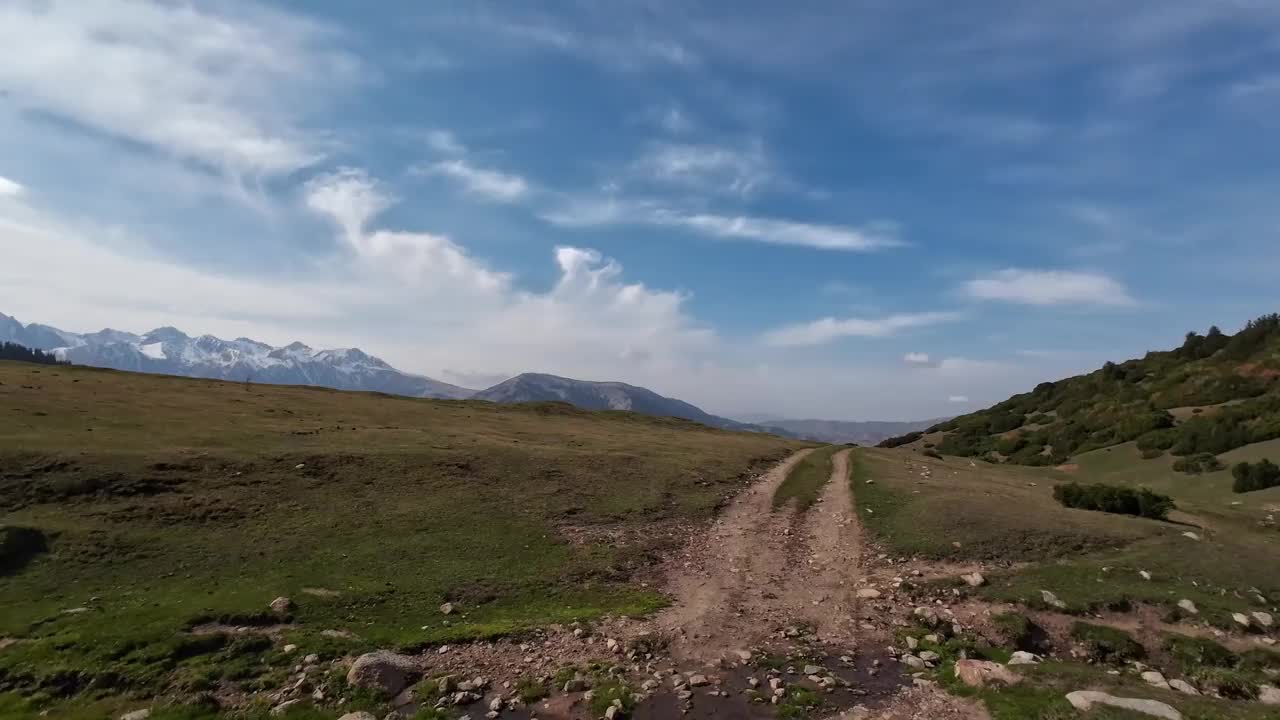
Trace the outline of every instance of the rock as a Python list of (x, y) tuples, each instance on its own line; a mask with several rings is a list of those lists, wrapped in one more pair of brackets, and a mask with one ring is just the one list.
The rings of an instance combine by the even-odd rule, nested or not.
[(1141, 673), (1141, 678), (1148, 684), (1161, 689), (1169, 689), (1170, 685), (1161, 673), (1157, 671), (1152, 670)]
[(563, 692), (568, 693), (581, 692), (587, 690), (587, 684), (584, 678), (576, 677), (567, 681), (566, 681), (562, 689)]
[(1189, 599), (1184, 598), (1177, 603), (1177, 607), (1193, 615), (1198, 614), (1198, 609), (1194, 602)]
[(922, 606), (917, 608), (913, 611), (913, 615), (924, 625), (931, 628), (937, 627), (941, 621), (936, 612), (931, 608)]
[(1152, 574), (1145, 570), (1141, 570), (1143, 571), (1139, 571), (1139, 575), (1145, 580), (1152, 580)]
[(969, 587), (980, 587), (986, 584), (986, 578), (979, 572), (975, 572), (966, 575), (962, 575), (961, 578)]
[(287, 644), (282, 648), (282, 652), (287, 654), (292, 653), (296, 651), (298, 646), (295, 644)]
[(909, 649), (914, 650), (919, 646), (919, 640), (911, 635), (906, 638), (906, 644)]
[(876, 599), (882, 596), (881, 595), (880, 591), (873, 588), (861, 588), (856, 591), (856, 597), (860, 599)]
[(694, 674), (689, 676), (688, 683), (691, 687), (699, 687), (707, 685), (709, 682), (708, 678), (704, 675), (700, 674)]
[(606, 640), (606, 649), (611, 652), (618, 652), (621, 646), (616, 639), (611, 638)]
[(411, 676), (417, 673), (418, 669), (413, 658), (384, 650), (363, 654), (355, 660), (348, 673), (347, 681), (350, 686), (377, 689), (390, 696), (398, 694), (408, 683)]
[(1273, 626), (1273, 618), (1271, 614), (1259, 611), (1254, 611), (1251, 615), (1253, 619), (1260, 627), (1269, 628)]
[(450, 602), (445, 602), (439, 606), (439, 610), (441, 614), (448, 615), (452, 614), (454, 611), (454, 605)]
[(1270, 685), (1260, 685), (1258, 699), (1261, 703), (1269, 705), (1280, 705), (1280, 689)]
[(604, 716), (605, 720), (615, 720), (618, 716), (620, 711), (617, 706), (611, 705), (605, 710)]
[(269, 714), (272, 716), (282, 716), (292, 707), (302, 704), (307, 701), (300, 699), (293, 699), (281, 703), (270, 710)]
[(968, 659), (956, 661), (955, 668), (955, 676), (962, 682), (971, 687), (986, 687), (996, 683), (1011, 685), (1020, 682), (1021, 677), (1004, 666), (994, 662)]
[(736, 650), (735, 655), (743, 662), (749, 662), (752, 657), (752, 653), (747, 650)]
[(1043, 659), (1036, 654), (1024, 651), (1015, 651), (1012, 655), (1007, 665), (1031, 665), (1040, 663)]
[(1188, 695), (1199, 695), (1200, 693), (1196, 688), (1186, 681), (1181, 679), (1168, 680), (1169, 686), (1173, 689)]
[(926, 668), (924, 660), (917, 656), (908, 654), (901, 657), (901, 662), (914, 669), (918, 670), (922, 670)]
[(490, 711), (500, 711), (503, 705), (503, 700), (501, 696), (496, 696), (491, 699), (488, 705)]
[(148, 707), (123, 714), (119, 718), (119, 720), (146, 720), (151, 716), (151, 711)]
[(1096, 705), (1102, 705), (1131, 710), (1140, 713), (1167, 720), (1183, 720), (1180, 712), (1165, 703), (1154, 700), (1118, 697), (1096, 691), (1076, 691), (1065, 695), (1070, 705), (1083, 712), (1087, 712)]
[(803, 675), (818, 675), (824, 672), (824, 668), (820, 666), (812, 665), (806, 665), (803, 669)]
[(379, 720), (376, 716), (371, 713), (363, 711), (348, 713), (340, 717), (339, 720)]
[(1182, 533), (1182, 536), (1195, 541), (1199, 541), (1201, 539), (1199, 535), (1194, 532), (1189, 531)]
[(1041, 590), (1043, 602), (1052, 607), (1059, 609), (1066, 609), (1066, 604), (1057, 597), (1053, 592), (1046, 590)]
[(305, 656), (302, 662), (306, 665), (312, 665), (317, 664), (320, 660), (320, 655), (313, 653)]
[(291, 599), (287, 597), (281, 596), (273, 600), (270, 604), (270, 608), (276, 615), (288, 615), (295, 609), (295, 605)]
[(923, 651), (918, 654), (918, 657), (926, 662), (934, 662), (939, 661), (940, 657), (937, 652), (930, 651)]
[(1244, 628), (1248, 628), (1252, 625), (1252, 621), (1250, 617), (1242, 613), (1233, 613), (1232, 618), (1235, 622)]

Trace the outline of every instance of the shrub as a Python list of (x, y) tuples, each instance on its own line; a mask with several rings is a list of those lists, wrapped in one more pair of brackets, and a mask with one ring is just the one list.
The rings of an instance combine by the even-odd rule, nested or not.
[(1280, 486), (1280, 467), (1273, 463), (1268, 459), (1263, 459), (1256, 463), (1240, 462), (1231, 469), (1234, 480), (1232, 490), (1236, 493), (1242, 493)]
[(1157, 448), (1149, 448), (1141, 450), (1140, 455), (1142, 459), (1154, 459), (1160, 457), (1164, 454), (1164, 450)]
[(1126, 633), (1113, 628), (1078, 621), (1073, 624), (1070, 634), (1072, 638), (1080, 642), (1086, 650), (1091, 661), (1119, 664), (1143, 658), (1146, 654), (1143, 646)]
[(1173, 634), (1166, 637), (1165, 648), (1171, 657), (1180, 663), (1184, 671), (1190, 671), (1204, 666), (1219, 667), (1233, 667), (1240, 659), (1227, 648), (1212, 640)]
[(923, 452), (923, 455), (936, 459), (942, 459), (942, 454), (931, 448), (927, 449)]
[(1062, 505), (1072, 508), (1137, 516), (1161, 520), (1166, 519), (1169, 511), (1175, 508), (1172, 498), (1151, 492), (1145, 488), (1135, 490), (1131, 488), (1101, 484), (1084, 485), (1073, 482), (1057, 485), (1054, 490), (1054, 497)]
[(993, 617), (993, 624), (998, 641), (1004, 647), (1028, 651), (1036, 650), (1035, 643), (1038, 627), (1024, 615), (1014, 612), (1004, 612)]
[(0, 526), (0, 576), (18, 571), (37, 556), (48, 551), (48, 542), (44, 533), (34, 528)]
[(1214, 472), (1223, 469), (1224, 465), (1220, 462), (1216, 456), (1210, 453), (1197, 453), (1197, 454), (1181, 458), (1175, 461), (1173, 465), (1173, 471), (1189, 474), (1201, 474), (1207, 472)]
[(912, 443), (918, 440), (923, 436), (923, 432), (915, 431), (900, 436), (889, 438), (880, 442), (877, 447), (882, 448), (893, 448)]

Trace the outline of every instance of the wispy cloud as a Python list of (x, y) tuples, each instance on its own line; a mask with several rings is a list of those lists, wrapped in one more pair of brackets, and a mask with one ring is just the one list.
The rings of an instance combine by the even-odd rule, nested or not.
[(529, 193), (530, 185), (522, 176), (474, 166), (466, 159), (454, 159), (417, 167), (414, 172), (424, 175), (437, 175), (447, 177), (460, 183), (466, 192), (501, 202), (513, 202), (521, 199)]
[(1135, 301), (1122, 283), (1106, 275), (1090, 272), (1015, 269), (1010, 268), (970, 280), (962, 287), (963, 293), (974, 299), (1005, 302), (1038, 306), (1066, 305), (1127, 306), (1134, 305)]
[(969, 403), (969, 397), (962, 395), (952, 395), (948, 397), (948, 403), (959, 404)]
[(875, 319), (827, 317), (807, 323), (785, 326), (765, 333), (763, 340), (767, 345), (788, 347), (797, 346), (814, 346), (826, 344), (839, 339), (852, 337), (869, 338), (880, 338), (895, 335), (908, 330), (954, 321), (960, 317), (959, 313), (943, 312), (897, 314)]
[(451, 131), (440, 129), (434, 129), (427, 132), (425, 136), (427, 146), (436, 152), (446, 155), (462, 155), (468, 152), (466, 148)]
[(755, 141), (741, 148), (707, 144), (656, 143), (636, 162), (635, 171), (642, 177), (657, 182), (677, 185), (709, 192), (750, 195), (772, 180), (773, 173), (760, 141)]
[(14, 197), (23, 193), (24, 189), (21, 184), (4, 176), (0, 176), (0, 197)]
[(914, 367), (923, 367), (928, 368), (937, 367), (941, 364), (932, 359), (928, 353), (918, 352), (909, 352), (904, 355), (903, 360), (904, 364)]

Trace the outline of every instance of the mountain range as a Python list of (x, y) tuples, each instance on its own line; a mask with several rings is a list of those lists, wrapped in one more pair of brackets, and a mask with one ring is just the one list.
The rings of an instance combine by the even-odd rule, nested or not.
[(76, 364), (129, 371), (258, 383), (320, 386), (342, 390), (373, 391), (420, 398), (484, 400), (501, 403), (560, 401), (588, 410), (620, 410), (681, 418), (723, 429), (762, 432), (825, 442), (873, 444), (891, 436), (926, 428), (937, 420), (911, 423), (768, 419), (763, 422), (746, 422), (713, 415), (689, 403), (625, 383), (576, 380), (543, 373), (524, 373), (481, 391), (446, 383), (426, 376), (406, 373), (356, 348), (316, 350), (298, 341), (279, 347), (246, 338), (224, 340), (208, 334), (193, 337), (174, 327), (162, 327), (140, 334), (107, 328), (93, 333), (75, 333), (36, 323), (25, 324), (0, 312), (0, 341), (54, 353), (59, 358)]

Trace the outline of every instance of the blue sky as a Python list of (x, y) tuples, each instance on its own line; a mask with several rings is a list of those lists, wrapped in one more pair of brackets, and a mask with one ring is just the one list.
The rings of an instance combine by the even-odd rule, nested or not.
[(427, 3), (69, 2), (15, 0), (0, 7), (0, 264), (0, 312), (76, 330), (176, 325), (190, 332), (363, 348), (405, 369), (477, 387), (527, 369), (642, 384), (719, 412), (877, 420), (934, 417), (981, 407), (1036, 383), (1178, 343), (1181, 333), (1216, 323), (1229, 330), (1275, 307), (1280, 223), (1280, 5), (1259, 0), (1011, 2), (667, 2)]

